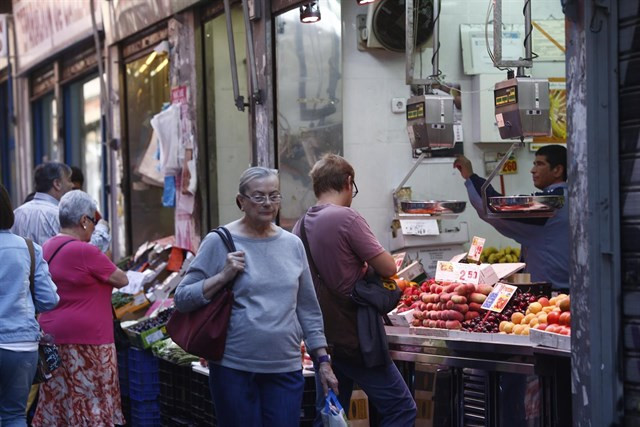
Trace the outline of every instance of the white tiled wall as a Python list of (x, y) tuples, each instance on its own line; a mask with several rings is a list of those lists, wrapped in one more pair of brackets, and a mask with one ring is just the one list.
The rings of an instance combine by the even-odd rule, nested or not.
[[(405, 79), (404, 53), (394, 53), (379, 49), (364, 52), (357, 50), (356, 14), (367, 14), (366, 7), (358, 6), (355, 1), (342, 1), (343, 43), (344, 154), (354, 166), (360, 191), (352, 206), (363, 214), (382, 243), (389, 249), (390, 226), (393, 215), (392, 190), (399, 184), (413, 164), (404, 115), (391, 113), (391, 98), (407, 98), (410, 94)], [(440, 68), (446, 76), (446, 81), (460, 82), (464, 93), (471, 86), (471, 76), (463, 75), (459, 24), (464, 23), (484, 23), (488, 0), (442, 0)], [(426, 160), (418, 167), (406, 185), (411, 186), (416, 199), (468, 200), (459, 172), (452, 168), (453, 159)], [(535, 192), (529, 172), (534, 156), (527, 149), (518, 152), (519, 174), (504, 177), (507, 194), (521, 194)], [(486, 236), (490, 245), (516, 245), (511, 241), (501, 236), (490, 226), (479, 220), (471, 205), (457, 220), (468, 222), (470, 235)], [(534, 4), (533, 19), (563, 18), (560, 2), (556, 0), (539, 0)], [(479, 175), (484, 176), (483, 152), (492, 148), (494, 152), (499, 146), (480, 146), (465, 140), (464, 149)], [(521, 11), (523, 2), (519, 0), (504, 0), (504, 22), (523, 22)], [(533, 70), (537, 77), (564, 76), (564, 63), (538, 63)], [(471, 104), (468, 96), (463, 95), (463, 124), (465, 133), (469, 134)], [(494, 108), (489, 104), (484, 108)], [(499, 185), (497, 178), (493, 183)]]

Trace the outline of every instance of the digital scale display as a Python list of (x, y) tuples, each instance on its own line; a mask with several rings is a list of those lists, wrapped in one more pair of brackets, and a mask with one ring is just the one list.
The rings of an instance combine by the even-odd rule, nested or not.
[(406, 114), (407, 120), (413, 120), (423, 118), (425, 118), (425, 102), (419, 102), (412, 104), (408, 104), (406, 108)]
[(516, 85), (511, 87), (501, 88), (494, 91), (495, 102), (495, 106), (498, 107), (517, 103), (517, 89)]

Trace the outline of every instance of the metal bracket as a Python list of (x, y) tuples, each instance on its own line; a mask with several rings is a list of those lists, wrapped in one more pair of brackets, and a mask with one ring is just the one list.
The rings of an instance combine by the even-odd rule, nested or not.
[(493, 26), (494, 58), (494, 66), (499, 67), (522, 67), (531, 68), (533, 64), (532, 57), (532, 39), (530, 33), (527, 35), (526, 33), (532, 31), (531, 16), (531, 0), (524, 0), (525, 4), (524, 14), (525, 24), (524, 22), (525, 31), (525, 58), (517, 60), (502, 60), (502, 0), (494, 0)]

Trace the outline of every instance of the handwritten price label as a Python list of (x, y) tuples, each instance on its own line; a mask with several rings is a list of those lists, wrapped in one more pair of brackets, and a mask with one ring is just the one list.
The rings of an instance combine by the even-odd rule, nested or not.
[(472, 240), (472, 243), (467, 256), (468, 259), (478, 262), (482, 253), (486, 239), (474, 236)]
[(436, 268), (436, 275), (435, 277), (437, 281), (441, 281), (461, 283), (478, 284), (480, 277), (480, 268), (478, 265), (470, 264), (456, 263), (444, 261), (438, 261)]
[(500, 313), (505, 307), (517, 289), (516, 286), (509, 285), (502, 283), (497, 283), (494, 287), (492, 292), (488, 295), (481, 307), (486, 310), (489, 310)]
[(419, 220), (400, 220), (401, 227), (403, 235), (417, 235), (421, 236), (428, 235), (439, 235), (439, 230), (437, 220), (425, 219), (421, 219)]

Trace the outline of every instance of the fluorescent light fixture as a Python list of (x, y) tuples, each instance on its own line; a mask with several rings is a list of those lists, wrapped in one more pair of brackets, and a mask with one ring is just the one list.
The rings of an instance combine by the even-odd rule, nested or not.
[(375, 0), (356, 0), (357, 4), (360, 5), (366, 5), (375, 2)]
[(158, 52), (154, 50), (150, 55), (145, 62), (146, 65), (150, 65), (154, 60), (158, 54)]
[(165, 58), (154, 70), (156, 74), (158, 73), (168, 64), (169, 60), (168, 58)]

